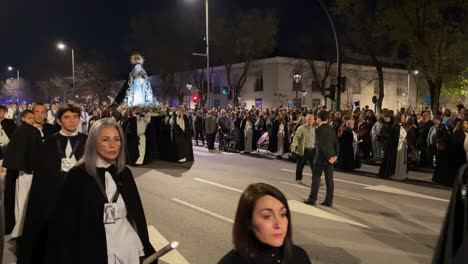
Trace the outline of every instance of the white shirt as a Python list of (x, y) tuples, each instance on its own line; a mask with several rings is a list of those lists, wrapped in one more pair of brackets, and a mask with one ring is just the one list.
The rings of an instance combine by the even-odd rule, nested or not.
[(149, 124), (151, 119), (151, 114), (149, 113), (145, 113), (143, 117), (139, 116), (135, 117), (137, 118), (137, 134), (145, 134), (146, 129), (148, 124)]
[[(115, 224), (104, 224), (106, 235), (106, 239), (108, 260), (108, 264), (129, 264), (140, 263), (139, 257), (144, 255), (144, 250), (141, 240), (127, 219), (126, 206), (121, 194), (116, 202), (118, 210), (116, 214), (117, 218)], [(110, 201), (113, 197), (117, 189), (117, 187), (110, 173), (106, 171), (105, 174), (105, 188), (107, 199)], [(111, 165), (98, 158), (97, 163), (97, 167), (102, 168), (106, 168)]]
[(47, 113), (47, 121), (49, 124), (53, 124), (55, 120), (55, 117), (56, 111), (53, 111), (51, 108)]

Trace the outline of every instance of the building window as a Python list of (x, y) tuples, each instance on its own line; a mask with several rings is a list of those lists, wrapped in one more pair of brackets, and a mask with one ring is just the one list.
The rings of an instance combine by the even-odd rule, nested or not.
[(255, 107), (258, 108), (262, 108), (262, 98), (256, 98), (255, 101)]
[(397, 96), (403, 96), (403, 94), (407, 95), (406, 94), (408, 90), (408, 87), (406, 82), (405, 82), (400, 79), (398, 81), (397, 92)]
[(264, 91), (263, 90), (263, 77), (261, 76), (259, 77), (257, 77), (255, 81), (254, 88), (254, 92)]
[(312, 99), (312, 108), (314, 108), (320, 106), (321, 102), (321, 100), (316, 98)]

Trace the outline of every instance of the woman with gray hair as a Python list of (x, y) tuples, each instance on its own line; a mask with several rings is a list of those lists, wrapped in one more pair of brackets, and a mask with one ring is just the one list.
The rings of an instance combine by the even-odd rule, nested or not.
[(140, 197), (131, 171), (125, 165), (125, 144), (122, 129), (111, 117), (96, 121), (89, 132), (83, 157), (69, 172), (65, 181), (55, 220), (56, 228), (55, 239), (49, 247), (55, 250), (49, 253), (57, 258), (49, 263), (118, 263), (127, 264), (140, 263), (143, 258), (152, 255), (155, 251), (149, 241), (146, 221)]

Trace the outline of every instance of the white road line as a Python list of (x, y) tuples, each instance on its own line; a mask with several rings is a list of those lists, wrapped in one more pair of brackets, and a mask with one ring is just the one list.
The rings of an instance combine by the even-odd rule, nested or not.
[(196, 145), (193, 149), (195, 153), (196, 150), (199, 154), (200, 151), (207, 153), (214, 154), (231, 155), (235, 155), (237, 153), (233, 153), (216, 150), (215, 152), (210, 152), (207, 148), (203, 147), (196, 147)]
[[(347, 183), (350, 184), (361, 186), (367, 187), (371, 187), (371, 185), (370, 185), (359, 183), (343, 180), (335, 178), (334, 177), (334, 181)], [(291, 172), (295, 173), (297, 171), (285, 169), (281, 169), (282, 171)], [(312, 174), (308, 173), (302, 173), (309, 176), (312, 176)]]
[(201, 212), (217, 218), (232, 224), (234, 223), (234, 220), (231, 219), (218, 214), (202, 208), (184, 201), (180, 200), (176, 198), (172, 198), (171, 200), (184, 205), (191, 208)]
[(448, 202), (449, 202), (449, 200), (435, 197), (421, 194), (414, 192), (408, 191), (401, 189), (396, 188), (387, 186), (385, 185), (380, 185), (376, 186), (371, 186), (364, 188), (368, 190), (373, 190), (383, 192), (408, 196), (421, 198), (439, 201)]
[(210, 153), (206, 153), (194, 150), (194, 154), (196, 155), (203, 156), (212, 156), (214, 155)]
[(431, 179), (434, 177), (432, 176), (428, 176), (430, 177), (425, 177), (417, 178), (417, 180), (426, 180)]
[[(154, 226), (148, 226), (148, 233), (150, 241), (152, 245), (155, 249), (157, 251), (161, 249), (169, 243), (162, 235)], [(189, 262), (179, 253), (177, 249), (173, 250), (162, 257), (161, 258), (162, 261), (169, 264), (189, 264)]]
[(244, 192), (242, 190), (234, 188), (224, 185), (213, 182), (206, 180), (198, 178), (193, 178), (194, 180), (209, 184), (215, 186), (219, 187), (236, 192), (240, 193)]
[[(354, 197), (341, 194), (337, 193), (334, 193), (335, 196), (337, 196), (354, 200), (361, 201), (362, 201), (362, 199)], [(310, 187), (305, 186), (292, 183), (284, 182), (280, 182), (280, 183), (297, 187), (302, 188), (309, 190), (310, 190)], [(325, 193), (325, 191), (318, 190), (320, 191), (318, 192)]]
[(314, 206), (307, 205), (302, 202), (301, 202), (294, 200), (288, 200), (288, 203), (291, 211), (317, 217), (349, 224), (358, 226), (360, 227), (369, 228), (371, 228), (367, 226), (351, 220), (343, 217), (338, 216), (327, 211), (322, 210)]

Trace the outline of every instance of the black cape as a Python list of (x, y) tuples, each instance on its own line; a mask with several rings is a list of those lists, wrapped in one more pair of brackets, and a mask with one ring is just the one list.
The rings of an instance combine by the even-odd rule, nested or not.
[(462, 195), (462, 189), (468, 185), (468, 163), (460, 168), (453, 187), (452, 195), (445, 220), (442, 229), (432, 263), (435, 264), (463, 264), (467, 263), (468, 257), (468, 200), (466, 192)]
[[(68, 138), (57, 133), (46, 139), (41, 148), (39, 158), (40, 162), (38, 169), (34, 172), (33, 179), (30, 191), (22, 237), (18, 240), (17, 251), (17, 263), (48, 263), (46, 260), (46, 249), (45, 247), (47, 243), (50, 219), (55, 213), (58, 196), (62, 188), (66, 173), (61, 172), (61, 165), (62, 153), (65, 153), (66, 145)], [(80, 133), (70, 139), (72, 147), (76, 147), (74, 154), (75, 158), (78, 160), (83, 156), (85, 143), (87, 138), (86, 135)], [(59, 152), (57, 141), (59, 139), (61, 149)]]
[(388, 178), (395, 174), (396, 168), (396, 162), (398, 143), (399, 142), (400, 126), (398, 125), (393, 125), (387, 141), (384, 147), (384, 156), (382, 164), (379, 170), (378, 175), (383, 178)]
[(185, 114), (183, 117), (185, 124), (185, 130), (182, 130), (177, 124), (176, 119), (177, 115), (174, 114), (173, 118), (173, 122), (174, 122), (172, 127), (173, 139), (175, 147), (177, 161), (186, 157), (186, 161), (194, 161), (193, 149), (192, 144), (192, 135), (191, 126), (188, 118)]
[[(100, 264), (107, 263), (107, 252), (105, 228), (103, 223), (104, 205), (107, 201), (104, 198), (93, 177), (86, 172), (83, 165), (71, 169), (67, 176), (59, 199), (59, 203), (57, 207), (57, 213), (53, 223), (55, 227), (54, 234), (56, 237), (54, 243), (50, 248), (55, 247), (55, 251), (50, 253), (50, 255), (54, 254), (52, 263), (76, 264), (80, 263), (93, 264)], [(146, 258), (156, 252), (150, 243), (147, 228), (147, 224), (141, 200), (131, 171), (126, 167), (123, 171), (116, 176), (121, 182), (119, 189), (126, 206), (128, 220), (138, 235), (143, 245)], [(104, 184), (105, 178), (103, 172), (98, 178)]]
[(360, 168), (360, 164), (359, 151), (354, 156), (353, 139), (353, 133), (351, 129), (347, 128), (341, 135), (339, 138), (339, 155), (337, 167), (341, 169), (351, 171), (357, 168)]
[(10, 170), (32, 172), (36, 168), (38, 163), (37, 160), (41, 142), (41, 136), (39, 130), (33, 126), (25, 123), (23, 123), (14, 133), (6, 150), (5, 157), (2, 166)]
[(124, 133), (126, 140), (126, 155), (127, 161), (125, 162), (129, 165), (132, 165), (138, 160), (139, 156), (139, 152), (138, 148), (139, 142), (139, 138), (137, 132), (137, 121), (136, 117), (133, 116), (124, 121), (123, 126)]

